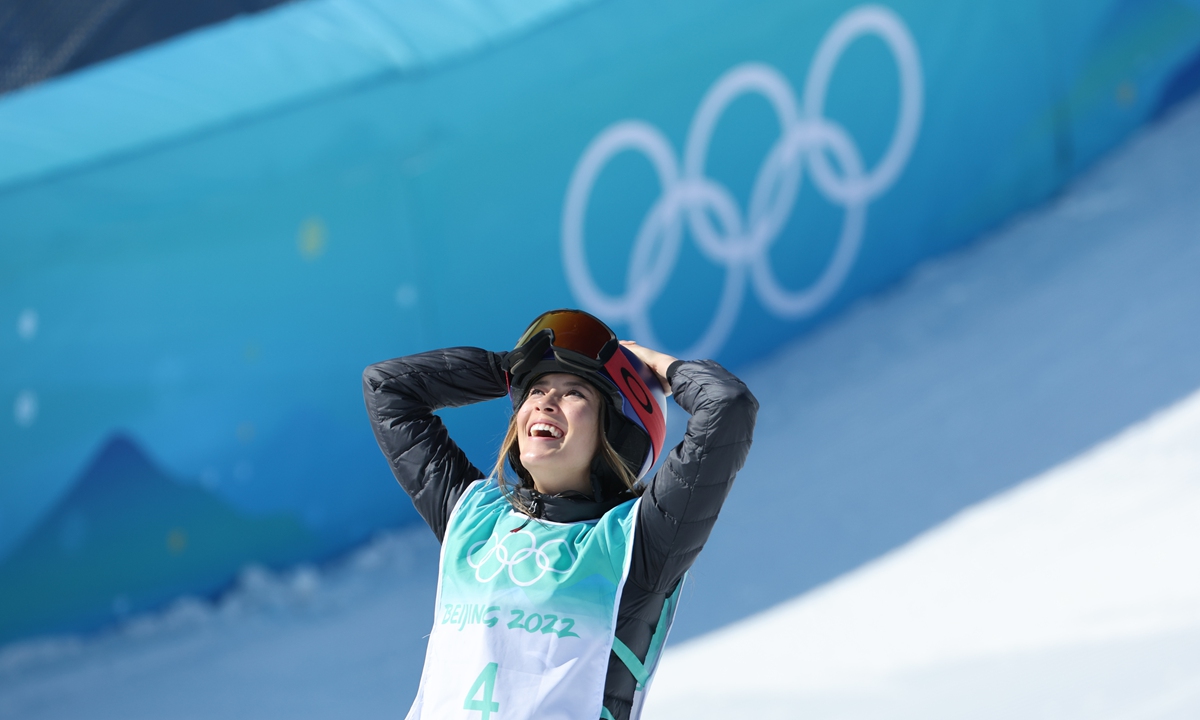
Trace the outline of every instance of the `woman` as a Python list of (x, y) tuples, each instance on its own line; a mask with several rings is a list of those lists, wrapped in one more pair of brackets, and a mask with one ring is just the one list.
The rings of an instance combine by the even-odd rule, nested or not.
[[(507, 720), (515, 718), (636, 719), (674, 613), (682, 579), (707, 539), (728, 490), (749, 449), (758, 403), (743, 383), (713, 361), (686, 362), (617, 338), (605, 324), (580, 310), (556, 310), (536, 318), (510, 353), (496, 353), (474, 348), (450, 348), (382, 362), (364, 372), (364, 394), (375, 435), (398, 480), (442, 544), (438, 602), (420, 689), (408, 718)], [(514, 412), (491, 477), (478, 470), (450, 438), (434, 410), (501, 397), (511, 396)], [(646, 486), (638, 482), (659, 457), (665, 434), (665, 396), (671, 392), (690, 417), (686, 435)]]

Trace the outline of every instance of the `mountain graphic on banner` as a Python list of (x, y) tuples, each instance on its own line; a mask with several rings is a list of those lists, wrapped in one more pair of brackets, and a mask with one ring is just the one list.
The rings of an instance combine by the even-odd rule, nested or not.
[(0, 642), (32, 634), (95, 629), (128, 613), (154, 608), (182, 594), (211, 594), (228, 585), (244, 565), (251, 563), (276, 566), (293, 563), (311, 556), (319, 541), (299, 520), (283, 515), (248, 516), (203, 488), (179, 483), (154, 464), (131, 438), (117, 434), (105, 444), (65, 496), (0, 565), (0, 592), (5, 610), (0, 616)]

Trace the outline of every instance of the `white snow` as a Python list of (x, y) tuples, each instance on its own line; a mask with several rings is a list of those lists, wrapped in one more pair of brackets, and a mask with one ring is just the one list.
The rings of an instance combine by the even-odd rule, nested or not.
[(1077, 458), (991, 500), (967, 510), (909, 544), (809, 594), (668, 651), (646, 706), (650, 718), (996, 718), (1007, 717), (1136, 718), (1200, 718), (1200, 392)]
[(378, 718), (403, 716), (412, 700), (423, 660), (426, 634), (432, 623), (438, 544), (425, 528), (376, 539), (337, 566), (320, 571), (304, 566), (282, 575), (248, 567), (234, 590), (216, 604), (185, 598), (164, 613), (131, 619), (116, 631), (92, 639), (54, 638), (13, 644), (0, 651), (0, 718), (162, 718)]
[[(647, 718), (1069, 718), (1073, 720), (1165, 720), (1200, 717), (1200, 376), (1200, 101), (1195, 101), (1115, 154), (1055, 202), (961, 253), (927, 265), (900, 288), (870, 300), (743, 374), (763, 403), (755, 447), (685, 593), (676, 635), (650, 696)], [(247, 569), (237, 588), (215, 603), (189, 599), (98, 636), (36, 639), (0, 648), (0, 718), (379, 718), (403, 716), (415, 692), (433, 610), (437, 546), (430, 532), (420, 529), (379, 538), (336, 566), (277, 574)]]

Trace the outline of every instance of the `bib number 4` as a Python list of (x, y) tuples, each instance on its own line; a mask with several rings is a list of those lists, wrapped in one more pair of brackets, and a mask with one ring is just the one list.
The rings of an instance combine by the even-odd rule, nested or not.
[[(492, 701), (498, 669), (498, 663), (488, 663), (470, 687), (463, 708), (469, 711), (477, 711), (481, 713), (481, 720), (490, 720), (491, 713), (499, 711), (499, 703)], [(475, 699), (478, 694), (481, 698)]]

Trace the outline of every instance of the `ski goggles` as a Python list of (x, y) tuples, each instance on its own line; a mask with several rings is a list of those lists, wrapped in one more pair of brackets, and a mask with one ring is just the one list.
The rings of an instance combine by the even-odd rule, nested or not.
[(519, 339), (514, 350), (508, 356), (509, 373), (512, 379), (522, 378), (551, 351), (558, 360), (566, 366), (593, 372), (601, 370), (616, 352), (619, 342), (614, 332), (604, 323), (586, 312), (568, 309), (560, 309), (544, 313), (534, 320)]

